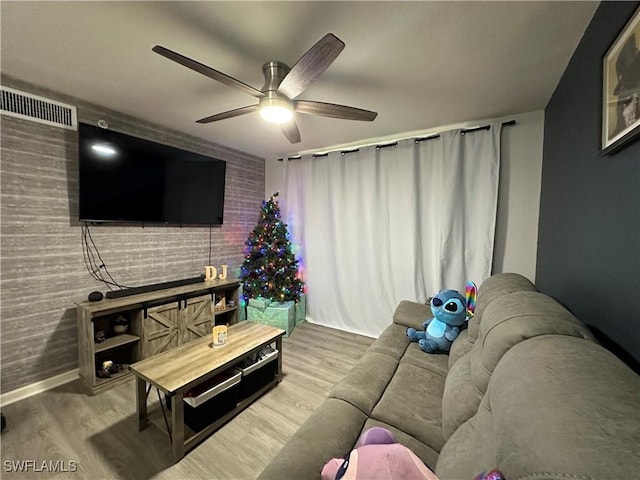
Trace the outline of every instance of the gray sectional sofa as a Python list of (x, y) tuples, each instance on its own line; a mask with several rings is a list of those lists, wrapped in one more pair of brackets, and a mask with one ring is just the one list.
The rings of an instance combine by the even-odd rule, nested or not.
[(385, 330), (347, 376), (333, 388), (326, 400), (301, 427), (260, 475), (262, 480), (317, 479), (327, 459), (344, 456), (351, 450), (362, 432), (371, 426), (383, 426), (393, 431), (399, 441), (410, 448), (443, 480), (471, 480), (482, 471), (498, 467), (509, 480), (579, 479), (586, 480), (631, 480), (640, 478), (640, 377), (596, 342), (588, 328), (554, 300), (538, 292), (531, 282), (518, 274), (498, 274), (487, 279), (479, 288), (476, 315), (454, 343), (449, 354), (426, 354), (406, 338), (406, 327), (418, 328), (430, 312), (428, 306), (403, 300), (394, 313), (393, 323)]

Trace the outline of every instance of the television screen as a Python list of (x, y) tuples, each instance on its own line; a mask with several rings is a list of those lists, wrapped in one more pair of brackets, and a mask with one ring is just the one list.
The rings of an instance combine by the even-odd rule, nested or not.
[(223, 220), (226, 162), (213, 158), (86, 124), (79, 123), (79, 221), (100, 222), (154, 223), (176, 225), (221, 225)]

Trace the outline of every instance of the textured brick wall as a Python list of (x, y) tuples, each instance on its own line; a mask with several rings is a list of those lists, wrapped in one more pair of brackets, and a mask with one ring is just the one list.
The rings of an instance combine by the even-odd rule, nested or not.
[[(83, 301), (92, 290), (107, 291), (106, 286), (92, 279), (85, 267), (82, 248), (81, 225), (78, 221), (78, 163), (77, 132), (48, 126), (1, 115), (0, 120), (0, 236), (1, 390), (5, 392), (77, 368), (77, 335), (75, 302)], [(2, 77), (2, 85), (77, 106), (79, 121), (94, 124), (104, 118), (114, 130), (225, 160), (227, 164), (224, 222), (223, 227), (190, 227), (186, 228), (157, 226), (91, 226), (92, 236), (110, 273), (120, 284), (134, 286), (197, 276), (208, 262), (210, 247), (213, 265), (228, 264), (232, 272), (237, 272), (243, 259), (243, 243), (258, 220), (261, 202), (264, 198), (265, 170), (264, 159), (195, 138), (73, 98), (61, 95), (12, 78)]]

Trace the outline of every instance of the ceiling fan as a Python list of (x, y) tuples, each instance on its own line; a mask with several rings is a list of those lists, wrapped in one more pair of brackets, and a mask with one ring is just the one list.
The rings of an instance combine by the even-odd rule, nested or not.
[(286, 138), (293, 144), (301, 142), (299, 129), (293, 117), (295, 112), (305, 114), (352, 120), (372, 121), (377, 117), (377, 112), (337, 104), (295, 99), (328, 68), (341, 52), (346, 45), (333, 34), (329, 33), (322, 38), (301, 57), (292, 68), (281, 62), (271, 60), (262, 66), (265, 82), (261, 90), (256, 89), (247, 84), (205, 65), (164, 47), (157, 45), (152, 48), (154, 52), (219, 82), (258, 98), (259, 103), (216, 114), (197, 120), (197, 123), (208, 123), (258, 111), (265, 120), (278, 124)]

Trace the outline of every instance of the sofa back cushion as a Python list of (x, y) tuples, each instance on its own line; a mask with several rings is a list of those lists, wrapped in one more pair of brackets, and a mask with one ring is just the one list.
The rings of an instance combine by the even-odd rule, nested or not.
[(476, 414), (459, 428), (444, 445), (437, 462), (436, 472), (441, 480), (470, 479), (482, 471), (498, 467), (508, 480), (530, 479), (625, 479), (636, 478), (640, 469), (640, 417), (637, 412), (640, 395), (640, 377), (609, 352), (597, 344), (584, 338), (548, 334), (520, 342), (503, 355), (490, 379), (487, 391)]
[(468, 328), (461, 333), (451, 347), (449, 358), (449, 369), (453, 364), (470, 350), (478, 335), (480, 322), (484, 312), (488, 305), (498, 298), (506, 294), (522, 291), (537, 291), (536, 287), (526, 278), (519, 274), (513, 273), (501, 273), (492, 276), (483, 282), (478, 289), (478, 295), (475, 314), (468, 322)]
[(476, 389), (471, 381), (471, 375), (470, 356), (467, 355), (462, 358), (449, 370), (445, 383), (442, 402), (442, 417), (443, 435), (446, 440), (465, 422), (475, 414), (485, 393)]
[(475, 387), (481, 392), (485, 392), (491, 375), (496, 366), (506, 352), (515, 345), (529, 338), (546, 335), (565, 335), (595, 340), (588, 328), (552, 298), (538, 292), (527, 292), (523, 291), (505, 295), (491, 303), (486, 309), (480, 326), (478, 338), (470, 352), (471, 379)]
[(469, 339), (474, 340), (477, 338), (482, 317), (486, 308), (495, 300), (507, 294), (522, 291), (537, 291), (535, 285), (525, 277), (516, 273), (500, 273), (492, 276), (482, 283), (478, 290), (478, 294), (475, 313), (468, 326), (469, 334)]
[(457, 361), (448, 371), (443, 398), (443, 435), (447, 439), (467, 420), (475, 414), (485, 393), (493, 371), (505, 353), (519, 343), (533, 337), (552, 335), (565, 335), (594, 340), (588, 329), (569, 312), (551, 298), (535, 291), (520, 291), (513, 293), (505, 294), (491, 302), (483, 312), (478, 337), (469, 352)]

